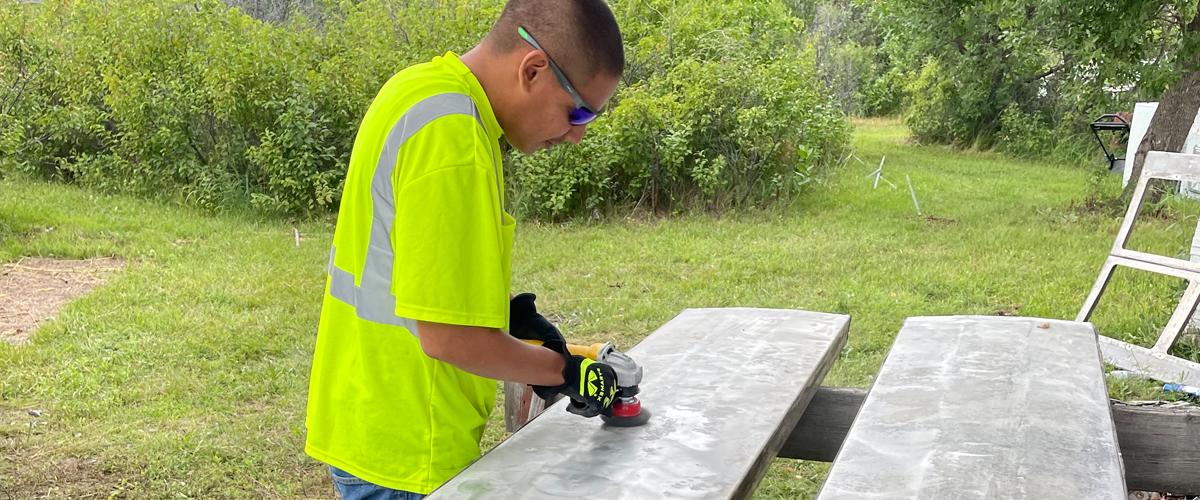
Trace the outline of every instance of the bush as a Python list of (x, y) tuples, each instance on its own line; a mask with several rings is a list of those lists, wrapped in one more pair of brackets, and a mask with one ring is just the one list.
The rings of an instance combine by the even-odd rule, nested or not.
[(932, 2), (924, 0), (863, 1), (882, 38), (877, 46), (909, 83), (905, 88), (906, 120), (921, 141), (994, 149), (1055, 160), (1094, 161), (1100, 154), (1086, 124), (1101, 114), (1131, 110), (1133, 101), (1154, 100), (1187, 69), (1196, 36), (1185, 28), (1196, 16), (1196, 2), (1091, 2), (1075, 0), (1052, 0), (997, 2)]
[(862, 116), (880, 116), (896, 114), (899, 110), (902, 81), (900, 68), (894, 66), (882, 44), (889, 27), (883, 24), (888, 15), (886, 5), (881, 2), (869, 2), (861, 0), (821, 0), (814, 2), (792, 2), (796, 11), (801, 12), (807, 22), (804, 38), (815, 50), (817, 71), (824, 85), (831, 93), (846, 114)]
[(399, 69), (451, 49), (462, 50), (483, 34), (496, 10), (493, 1), (481, 9), (477, 2), (463, 1), (450, 9), (435, 0), (407, 2), (407, 9), (388, 1), (326, 2), (322, 26), (300, 16), (281, 26), (260, 22), (216, 0), (143, 2), (134, 0), (113, 0), (106, 2), (48, 2), (41, 5), (7, 4), (0, 9), (0, 71), (9, 92), (0, 111), (2, 168), (71, 181), (104, 190), (137, 193), (212, 208), (249, 205), (266, 212), (299, 214), (336, 208), (345, 169), (359, 120), (382, 83)]
[(696, 205), (710, 210), (761, 204), (795, 195), (819, 167), (831, 164), (846, 147), (850, 129), (833, 103), (817, 92), (811, 67), (796, 60), (782, 60), (750, 68), (710, 61), (683, 60), (664, 75), (652, 77), (620, 91), (620, 105), (588, 131), (589, 135), (578, 147), (557, 149), (517, 159), (516, 184), (522, 191), (515, 197), (520, 211), (549, 216), (561, 216), (630, 205), (660, 210)]
[(1051, 127), (1035, 114), (1022, 111), (1018, 105), (1014, 103), (1008, 106), (1001, 115), (1001, 127), (1000, 142), (1004, 151), (1018, 156), (1031, 157), (1047, 153), (1053, 149), (1055, 140), (1051, 133)]
[[(83, 43), (102, 42), (90, 33), (80, 32), (70, 23), (53, 32), (46, 19), (70, 11), (64, 7), (53, 5), (37, 6), (10, 2), (0, 7), (0, 36), (3, 46), (0, 56), (0, 91), (4, 92), (0, 107), (0, 155), (6, 168), (51, 177), (62, 177), (67, 166), (77, 161), (85, 161), (102, 152), (113, 142), (100, 97), (103, 83), (96, 78), (95, 66), (81, 64), (76, 56), (82, 48), (58, 42), (58, 37), (77, 37)], [(36, 9), (44, 9), (44, 16), (38, 16)]]
[(835, 103), (823, 93), (815, 75), (812, 53), (798, 50), (801, 24), (781, 2), (757, 1), (711, 2), (694, 1), (676, 2), (638, 0), (614, 4), (619, 19), (635, 20), (622, 26), (626, 40), (637, 42), (627, 49), (628, 67), (624, 85), (613, 99), (612, 110), (593, 125), (580, 145), (512, 159), (514, 188), (510, 196), (520, 213), (552, 218), (609, 211), (617, 207), (637, 207), (656, 211), (698, 208), (717, 210), (746, 206), (759, 206), (794, 196), (820, 169), (836, 162), (848, 144), (849, 127)]
[(865, 116), (891, 116), (899, 113), (903, 102), (904, 74), (899, 68), (889, 68), (886, 72), (871, 80), (864, 83), (860, 89), (861, 97), (861, 114)]
[[(397, 70), (451, 50), (462, 53), (483, 37), (504, 4), (501, 0), (325, 0), (298, 12), (271, 14), (274, 23), (259, 21), (217, 0), (48, 1), (39, 5), (6, 2), (0, 10), (0, 136), (0, 171), (19, 171), (111, 191), (128, 192), (215, 209), (246, 206), (268, 213), (303, 214), (336, 209), (358, 122), (378, 90)], [(512, 159), (511, 191), (530, 215), (563, 216), (642, 197), (654, 208), (694, 204), (718, 208), (766, 202), (789, 195), (846, 144), (846, 123), (818, 91), (809, 54), (797, 50), (801, 24), (780, 1), (741, 0), (733, 2), (632, 0), (613, 3), (626, 35), (630, 63), (622, 90), (581, 146), (529, 158)]]
[[(1071, 164), (1081, 164), (1094, 167), (1109, 166), (1090, 131), (1089, 124), (1095, 117), (1103, 113), (1067, 112), (1057, 116), (1046, 113), (1025, 112), (1014, 102), (1001, 115), (1001, 129), (997, 139), (998, 149), (1013, 156), (1048, 160)], [(1120, 156), (1124, 154), (1123, 150), (1112, 151), (1124, 145), (1111, 144), (1110, 151)], [(1101, 136), (1107, 140), (1112, 137)]]
[(924, 63), (915, 78), (906, 85), (905, 90), (908, 97), (904, 118), (916, 139), (925, 142), (948, 143), (961, 143), (974, 137), (972, 129), (957, 115), (971, 110), (965, 109), (958, 89), (953, 78), (944, 71), (938, 60), (930, 59)]

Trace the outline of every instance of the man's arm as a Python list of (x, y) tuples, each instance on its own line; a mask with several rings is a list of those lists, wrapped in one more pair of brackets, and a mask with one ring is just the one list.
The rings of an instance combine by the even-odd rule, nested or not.
[(483, 377), (540, 386), (556, 386), (564, 383), (563, 376), (564, 360), (562, 355), (544, 347), (528, 344), (497, 329), (444, 324), (418, 321), (418, 332), (421, 345), (426, 355), (451, 364), (463, 370)]

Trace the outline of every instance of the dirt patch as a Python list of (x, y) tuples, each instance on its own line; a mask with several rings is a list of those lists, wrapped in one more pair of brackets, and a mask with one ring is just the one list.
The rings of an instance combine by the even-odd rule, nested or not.
[(114, 272), (124, 266), (121, 260), (110, 258), (100, 258), (81, 260), (67, 260), (28, 257), (17, 262), (0, 265), (0, 341), (23, 344), (42, 322), (53, 317), (68, 302), (85, 294), (102, 283)]
[[(134, 489), (137, 485), (104, 470), (98, 459), (70, 457), (52, 460), (46, 457), (20, 456), (23, 466), (19, 466), (7, 478), (0, 478), (0, 499), (61, 498), (124, 498), (129, 495), (129, 490)], [(33, 462), (38, 459), (47, 460), (47, 462)]]

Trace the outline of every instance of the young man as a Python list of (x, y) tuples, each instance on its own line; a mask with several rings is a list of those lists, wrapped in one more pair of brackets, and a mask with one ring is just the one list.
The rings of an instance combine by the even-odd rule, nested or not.
[[(609, 409), (616, 383), (611, 367), (569, 354), (558, 331), (537, 313), (531, 293), (510, 299), (510, 257), (515, 220), (504, 211), (501, 136), (524, 154), (582, 138), (587, 125), (610, 100), (625, 66), (621, 38), (614, 16), (602, 0), (511, 0), (484, 41), (460, 58), (452, 52), (399, 72), (386, 83), (367, 111), (354, 144), (332, 248), (311, 377), (307, 416), (307, 454), (330, 465), (334, 484), (343, 498), (407, 498), (427, 494), (478, 458), (481, 433), (494, 405), (497, 379), (535, 385), (540, 395), (565, 394), (572, 399), (571, 411), (590, 417)], [(506, 327), (517, 337), (543, 340), (544, 346), (533, 346), (503, 332)]]

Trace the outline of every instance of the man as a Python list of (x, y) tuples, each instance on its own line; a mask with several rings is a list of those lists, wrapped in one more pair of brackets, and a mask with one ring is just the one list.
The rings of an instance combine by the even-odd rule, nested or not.
[[(365, 115), (354, 145), (333, 242), (310, 383), (306, 453), (330, 466), (334, 484), (343, 498), (417, 498), (432, 491), (477, 458), (482, 430), (494, 405), (497, 379), (534, 385), (539, 395), (567, 394), (572, 411), (588, 417), (608, 410), (614, 397), (615, 379), (611, 367), (569, 354), (557, 329), (537, 313), (531, 293), (510, 299), (510, 256), (515, 221), (504, 209), (500, 137), (524, 153), (581, 140), (588, 124), (611, 98), (624, 68), (620, 29), (603, 0), (510, 0), (485, 40), (460, 58), (451, 53), (401, 71), (385, 84)], [(502, 332), (505, 327), (514, 335), (544, 341), (544, 346), (531, 345)]]

